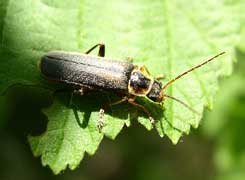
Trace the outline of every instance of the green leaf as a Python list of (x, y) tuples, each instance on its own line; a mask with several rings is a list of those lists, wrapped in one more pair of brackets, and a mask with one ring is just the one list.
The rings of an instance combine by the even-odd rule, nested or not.
[[(218, 76), (230, 74), (232, 69), (232, 59), (234, 47), (239, 40), (240, 21), (239, 12), (240, 3), (231, 1), (217, 1), (207, 0), (203, 2), (195, 1), (191, 2), (178, 0), (171, 1), (157, 0), (153, 1), (149, 0), (116, 1), (110, 0), (103, 1), (97, 0), (91, 1), (85, 0), (81, 1), (71, 0), (40, 0), (36, 1), (28, 0), (11, 0), (0, 3), (0, 38), (1, 42), (0, 49), (0, 93), (12, 85), (18, 83), (52, 89), (58, 88), (44, 80), (38, 69), (38, 63), (41, 56), (47, 51), (57, 49), (83, 52), (98, 42), (104, 42), (106, 46), (106, 56), (116, 59), (125, 59), (132, 56), (135, 64), (147, 66), (153, 77), (163, 73), (166, 77), (163, 83), (208, 58), (222, 51), (227, 51), (226, 55), (183, 78), (167, 88), (165, 93), (182, 100), (197, 111), (202, 112), (205, 106), (212, 107), (213, 98), (218, 88)], [(102, 133), (98, 133), (97, 123), (101, 106), (119, 99), (114, 94), (97, 92), (84, 97), (74, 96), (71, 101), (69, 94), (55, 97), (53, 105), (45, 111), (49, 121), (47, 131), (40, 136), (28, 138), (35, 156), (42, 156), (42, 165), (49, 165), (54, 172), (58, 173), (68, 165), (73, 170), (83, 157), (85, 151), (92, 155), (97, 148), (104, 134), (113, 140), (122, 129), (125, 123), (128, 127), (136, 119), (149, 130), (153, 128), (147, 116), (137, 108), (125, 104), (113, 107), (106, 112), (105, 123)], [(183, 133), (189, 134), (191, 126), (195, 128), (199, 125), (201, 117), (194, 114), (179, 103), (166, 99), (163, 108), (159, 105), (142, 98), (137, 98), (137, 101), (149, 109), (157, 122), (155, 128), (161, 137), (167, 135), (175, 145)], [(76, 120), (88, 121), (85, 127)]]
[[(98, 118), (98, 114), (93, 113), (90, 117), (91, 119), (87, 122), (86, 127), (79, 126), (79, 124), (77, 121), (76, 116), (74, 111), (66, 106), (67, 102), (63, 102), (59, 99), (69, 101), (69, 97), (63, 96), (54, 101), (53, 105), (45, 111), (46, 114), (49, 118), (49, 122), (48, 127), (46, 132), (38, 137), (29, 137), (29, 141), (31, 145), (34, 155), (38, 156), (42, 155), (42, 164), (51, 166), (52, 170), (56, 174), (63, 170), (68, 164), (70, 169), (73, 169), (78, 166), (84, 155), (85, 151), (92, 155), (94, 154), (99, 144), (103, 137), (102, 133), (97, 130), (96, 122), (93, 122)], [(86, 113), (81, 113), (78, 117), (84, 117)]]

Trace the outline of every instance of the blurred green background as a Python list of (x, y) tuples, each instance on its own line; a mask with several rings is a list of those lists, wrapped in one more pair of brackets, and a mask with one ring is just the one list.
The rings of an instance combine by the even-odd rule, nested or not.
[[(79, 167), (74, 171), (67, 170), (56, 176), (52, 173), (50, 169), (41, 165), (39, 158), (34, 158), (27, 140), (28, 134), (38, 135), (45, 130), (47, 122), (46, 118), (40, 109), (51, 104), (50, 98), (47, 92), (40, 93), (39, 89), (15, 85), (7, 92), (8, 104), (3, 104), (0, 98), (0, 111), (1, 116), (0, 127), (0, 179), (5, 180), (20, 179), (18, 180), (45, 179), (66, 179), (75, 180), (82, 179), (86, 180), (99, 179), (140, 179), (144, 180), (153, 179), (200, 179), (207, 180), (211, 179), (224, 180), (241, 180), (245, 179), (245, 134), (244, 130), (245, 126), (245, 47), (243, 41), (245, 36), (242, 36), (240, 43), (235, 49), (235, 54), (237, 61), (234, 66), (234, 73), (229, 77), (220, 79), (220, 88), (214, 104), (213, 111), (206, 111), (199, 128), (191, 131), (190, 135), (182, 137), (179, 143), (175, 146), (166, 138), (161, 139), (155, 131), (149, 132), (136, 122), (129, 128), (125, 128), (114, 141), (105, 138), (100, 145), (95, 155), (91, 157), (86, 155)], [(5, 3), (4, 0), (0, 0), (1, 3)]]

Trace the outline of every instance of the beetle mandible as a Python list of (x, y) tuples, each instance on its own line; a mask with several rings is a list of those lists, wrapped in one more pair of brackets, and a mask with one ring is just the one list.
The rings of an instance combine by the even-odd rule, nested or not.
[[(78, 86), (79, 90), (75, 90), (76, 93), (83, 95), (85, 91), (101, 89), (104, 90), (111, 90), (123, 93), (124, 95), (121, 100), (110, 104), (110, 106), (116, 105), (125, 102), (127, 102), (143, 110), (148, 116), (151, 123), (154, 123), (154, 119), (149, 111), (142, 105), (134, 101), (137, 96), (146, 97), (151, 100), (158, 103), (163, 102), (165, 98), (169, 98), (180, 103), (193, 112), (199, 113), (182, 101), (174, 97), (168, 95), (164, 93), (165, 89), (174, 82), (190, 72), (213, 60), (226, 52), (222, 52), (214, 56), (200, 64), (182, 73), (169, 81), (163, 85), (159, 80), (163, 77), (161, 76), (155, 78), (151, 76), (149, 72), (145, 66), (140, 66), (134, 65), (130, 62), (123, 62), (105, 58), (105, 44), (99, 43), (94, 46), (83, 54), (79, 53), (73, 53), (61, 51), (53, 51), (49, 52), (42, 57), (40, 63), (40, 69), (42, 74), (49, 80), (66, 83), (70, 85)], [(98, 128), (101, 129), (103, 125), (104, 109), (100, 109), (100, 117), (98, 120)], [(98, 46), (99, 48), (98, 56), (87, 55)]]

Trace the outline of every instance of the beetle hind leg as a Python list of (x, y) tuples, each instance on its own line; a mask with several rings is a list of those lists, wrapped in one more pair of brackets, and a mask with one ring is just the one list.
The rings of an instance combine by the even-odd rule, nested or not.
[(105, 45), (103, 43), (99, 43), (95, 45), (84, 53), (87, 54), (88, 54), (92, 51), (97, 47), (99, 47), (99, 49), (98, 56), (103, 57), (105, 56)]

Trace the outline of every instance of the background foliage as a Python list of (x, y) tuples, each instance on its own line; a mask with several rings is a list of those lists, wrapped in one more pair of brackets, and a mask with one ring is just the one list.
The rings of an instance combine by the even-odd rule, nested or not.
[[(241, 13), (244, 6), (241, 1), (208, 1), (201, 3), (197, 1), (190, 4), (183, 1), (166, 1), (160, 0), (152, 2), (147, 0), (119, 1), (64, 1), (0, 0), (0, 88), (2, 95), (0, 99), (1, 152), (0, 159), (2, 163), (0, 167), (2, 179), (21, 178), (25, 179), (54, 178), (47, 169), (41, 168), (39, 161), (32, 157), (27, 143), (26, 137), (31, 134), (29, 141), (35, 155), (42, 155), (42, 164), (51, 166), (53, 172), (57, 173), (68, 165), (72, 169), (76, 168), (86, 152), (93, 155), (103, 136), (97, 132), (96, 127), (98, 100), (90, 97), (76, 97), (75, 103), (79, 110), (79, 117), (90, 117), (89, 121), (85, 121), (86, 128), (81, 129), (74, 117), (74, 109), (69, 106), (69, 95), (61, 94), (52, 100), (49, 88), (61, 88), (49, 84), (42, 78), (37, 70), (37, 62), (41, 55), (50, 50), (57, 49), (77, 51), (83, 51), (99, 41), (105, 42), (107, 51), (106, 56), (124, 59), (129, 56), (135, 57), (135, 63), (144, 64), (149, 67), (154, 76), (165, 71), (168, 79), (203, 59), (219, 51), (226, 50), (228, 54), (224, 59), (211, 65), (187, 78), (168, 90), (169, 93), (186, 100), (201, 112), (204, 105), (212, 106), (212, 97), (217, 89), (217, 81), (216, 76), (220, 74), (229, 74), (231, 70), (231, 57), (238, 60), (234, 74), (229, 78), (222, 78), (220, 90), (213, 113), (206, 112), (201, 129), (182, 139), (178, 146), (173, 146), (166, 139), (162, 141), (153, 131), (147, 132), (134, 123), (119, 136), (116, 141), (104, 140), (94, 158), (86, 158), (76, 172), (68, 172), (55, 178), (113, 179), (115, 177), (134, 179), (190, 178), (207, 179), (214, 177), (221, 179), (244, 179), (244, 146), (241, 140), (244, 135), (243, 131), (244, 117), (244, 59), (245, 47), (243, 42), (245, 29), (242, 25), (244, 18)], [(200, 120), (174, 103), (165, 102), (167, 120), (162, 117), (161, 121), (165, 129), (157, 128), (160, 136), (167, 135), (175, 144), (183, 133), (189, 133), (190, 125), (197, 127)], [(126, 112), (130, 112), (130, 119), (135, 120), (138, 112), (134, 110), (129, 111), (127, 105), (113, 109), (113, 116), (107, 115), (107, 125), (102, 132), (108, 137), (113, 140), (125, 124), (129, 125), (128, 117)], [(152, 129), (145, 117), (141, 116), (137, 120), (148, 129)], [(35, 136), (44, 132), (48, 121), (48, 132), (39, 136)], [(109, 95), (105, 93), (104, 99), (100, 98), (101, 103), (105, 101)], [(149, 108), (156, 109), (152, 104), (148, 104)], [(40, 110), (48, 106), (44, 113)], [(197, 88), (199, 82), (202, 86)], [(88, 110), (86, 104), (90, 104)], [(125, 112), (119, 112), (124, 108)]]

